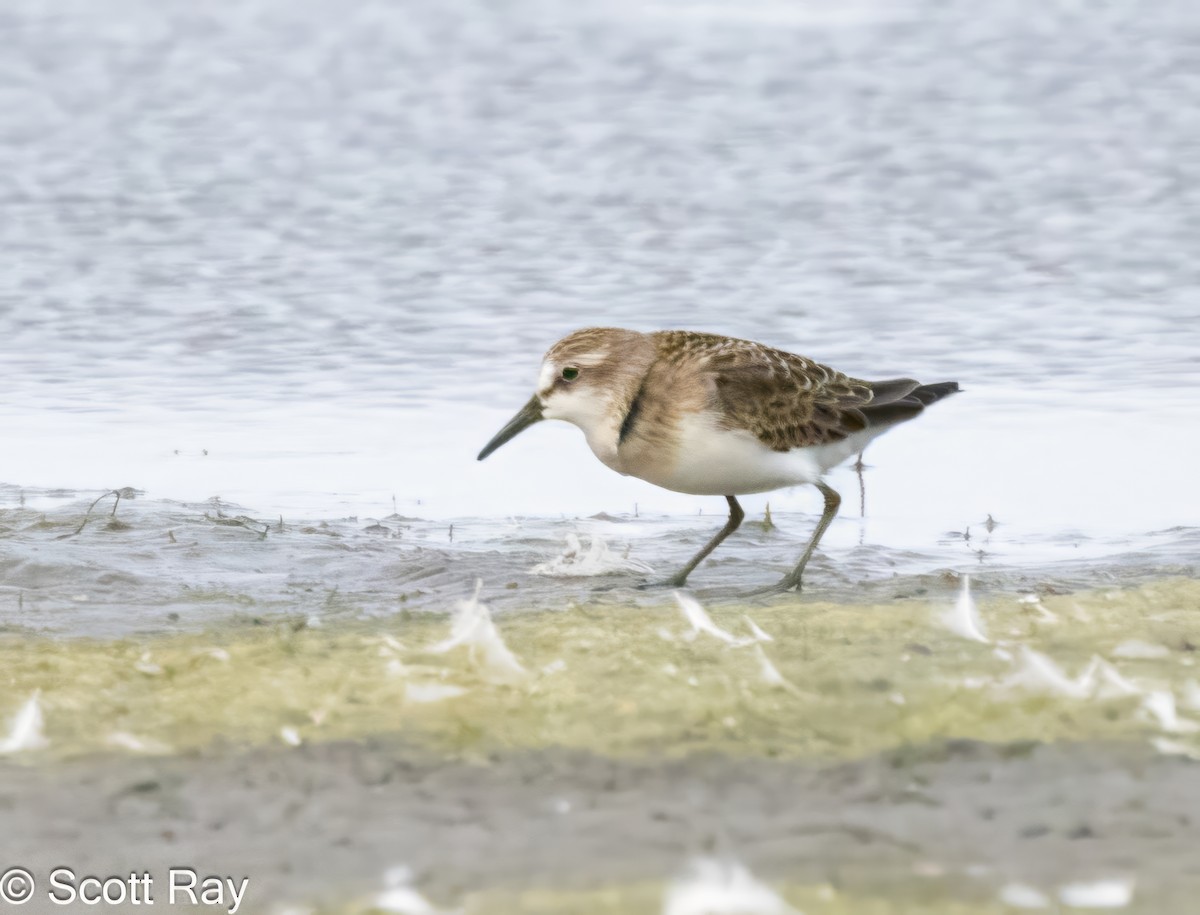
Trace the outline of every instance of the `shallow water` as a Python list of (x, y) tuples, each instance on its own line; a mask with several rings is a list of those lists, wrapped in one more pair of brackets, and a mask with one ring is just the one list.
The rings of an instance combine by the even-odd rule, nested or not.
[[(464, 594), (477, 574), (498, 586), (555, 557), (568, 533), (590, 531), (662, 572), (681, 561), (715, 524), (722, 501), (669, 494), (600, 467), (575, 430), (544, 425), (477, 465), (476, 450), (527, 397), (542, 350), (565, 330), (592, 323), (705, 329), (766, 340), (867, 377), (958, 378), (967, 391), (871, 446), (866, 520), (855, 520), (855, 477), (834, 476), (847, 502), (813, 586), (839, 587), (943, 569), (1073, 567), (1064, 580), (1195, 562), (1200, 491), (1192, 460), (1200, 424), (1200, 272), (1194, 254), (1200, 214), (1197, 7), (1182, 2), (1014, 3), (709, 4), (425, 3), (223, 0), (207, 5), (12, 1), (0, 15), (12, 48), (0, 65), (0, 247), (0, 335), (3, 510), (49, 506), (52, 532), (5, 514), (3, 598), (43, 607), (50, 630), (107, 631), (150, 625), (155, 612), (191, 617), (210, 604), (182, 595), (183, 584), (308, 612), (316, 600), (294, 583), (320, 578), (378, 611), (408, 589)], [(730, 540), (706, 575), (731, 587), (771, 580), (799, 551), (818, 497), (805, 489), (745, 500), (752, 518), (770, 501), (783, 532)], [(134, 528), (53, 541), (100, 491), (126, 485), (147, 493), (117, 513)], [(283, 551), (264, 547), (250, 530), (203, 525), (210, 497), (269, 523), (284, 515)], [(432, 520), (383, 533), (362, 530), (391, 514)], [(610, 527), (567, 520), (601, 513), (639, 518)], [(991, 514), (1004, 525), (981, 547), (978, 526)], [(192, 540), (156, 550), (170, 528)], [(341, 536), (298, 533), (326, 522)]]
[[(314, 623), (385, 618), (413, 610), (445, 611), (482, 581), (485, 598), (499, 610), (568, 609), (584, 605), (651, 606), (664, 600), (662, 589), (639, 590), (640, 585), (661, 580), (680, 566), (710, 537), (720, 518), (676, 515), (430, 520), (393, 513), (316, 520), (264, 514), (227, 502), (180, 503), (131, 493), (120, 501), (65, 491), (45, 492), (0, 487), (0, 628), (60, 635), (114, 636), (195, 630), (226, 622), (289, 619)], [(1200, 531), (1180, 528), (1143, 535), (1097, 536), (1080, 532), (1030, 537), (1001, 524), (988, 531), (985, 523), (942, 533), (920, 548), (889, 547), (876, 540), (877, 521), (844, 517), (835, 524), (806, 574), (804, 594), (755, 597), (754, 602), (803, 608), (812, 600), (830, 599), (853, 604), (943, 593), (961, 570), (970, 573), (978, 588), (1010, 595), (1032, 590), (1050, 592), (1150, 580), (1169, 575), (1200, 577)], [(773, 513), (770, 529), (761, 517), (748, 519), (733, 544), (695, 572), (688, 583), (706, 602), (743, 603), (749, 591), (772, 583), (793, 565), (816, 521), (815, 515)]]

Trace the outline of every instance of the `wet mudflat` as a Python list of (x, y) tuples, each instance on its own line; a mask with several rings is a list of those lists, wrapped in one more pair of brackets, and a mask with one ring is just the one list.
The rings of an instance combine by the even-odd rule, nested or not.
[(597, 603), (491, 616), (486, 589), (443, 613), (231, 619), (218, 628), (106, 638), (7, 633), (0, 641), (12, 740), (25, 740), (0, 766), (0, 800), (8, 825), (0, 854), (47, 869), (56, 857), (94, 869), (170, 866), (171, 860), (253, 877), (249, 910), (365, 911), (378, 901), (389, 869), (409, 867), (414, 888), (440, 904), (478, 912), (659, 912), (666, 883), (697, 857), (718, 855), (743, 863), (804, 912), (1004, 912), (1003, 894), (1014, 886), (1055, 900), (1064, 885), (1115, 880), (1133, 888), (1128, 912), (1187, 912), (1200, 799), (1200, 694), (1195, 665), (1200, 584), (1176, 577), (1135, 586), (1060, 593), (984, 592), (947, 580), (935, 593), (863, 604), (784, 595), (758, 603), (696, 602), (662, 595), (642, 606)]
[[(722, 523), (724, 516), (607, 511), (588, 516), (457, 517), (431, 520), (380, 503), (370, 515), (319, 516), (276, 514), (216, 497), (193, 504), (129, 488), (119, 503), (111, 494), (0, 485), (0, 629), (48, 635), (110, 637), (183, 633), (253, 620), (330, 622), (387, 618), (406, 611), (444, 613), (482, 581), (491, 607), (504, 614), (587, 605), (621, 607), (661, 604), (663, 593), (639, 591), (638, 584), (664, 578), (684, 563)], [(873, 516), (856, 517), (852, 480), (845, 505), (813, 561), (803, 597), (857, 604), (936, 595), (954, 587), (965, 572), (987, 593), (1048, 593), (1149, 582), (1172, 577), (1200, 577), (1200, 527), (1178, 526), (1141, 531), (1046, 530), (1017, 518), (956, 517), (954, 525), (926, 537), (896, 536)], [(728, 604), (746, 603), (745, 593), (774, 581), (792, 566), (813, 529), (816, 514), (774, 511), (769, 525), (764, 514), (749, 515), (742, 527), (688, 582), (702, 600)]]
[(947, 737), (993, 740), (1170, 740), (1194, 751), (1196, 726), (1185, 720), (1200, 708), (1195, 655), (1200, 640), (1195, 613), (1200, 587), (1191, 579), (1173, 579), (1134, 588), (1051, 595), (988, 595), (964, 604), (961, 586), (944, 586), (938, 596), (868, 604), (803, 601), (786, 596), (758, 605), (711, 605), (711, 615), (687, 596), (641, 607), (593, 605), (490, 617), (485, 595), (460, 602), (453, 614), (400, 614), (385, 620), (247, 619), (208, 631), (115, 639), (37, 637), (19, 631), (0, 635), (0, 667), (6, 672), (6, 714), (35, 699), (45, 719), (43, 757), (63, 759), (119, 746), (156, 753), (206, 749), (215, 742), (246, 747), (273, 741), (405, 736), (451, 756), (472, 757), (514, 747), (565, 746), (610, 754), (726, 752), (749, 756), (844, 759)]

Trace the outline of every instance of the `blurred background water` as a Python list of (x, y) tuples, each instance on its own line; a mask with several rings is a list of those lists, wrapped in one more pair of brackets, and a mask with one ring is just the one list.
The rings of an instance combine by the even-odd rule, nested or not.
[[(503, 551), (517, 515), (545, 520), (523, 566), (558, 553), (564, 519), (603, 513), (655, 521), (672, 562), (712, 527), (722, 501), (670, 494), (602, 468), (574, 429), (543, 424), (477, 465), (475, 452), (529, 395), (543, 350), (575, 326), (687, 327), (761, 339), (864, 377), (957, 378), (967, 391), (870, 447), (866, 519), (857, 519), (857, 480), (837, 474), (847, 507), (827, 542), (830, 550), (879, 549), (875, 573), (915, 549), (931, 568), (985, 559), (954, 536), (991, 515), (1002, 523), (992, 554), (1027, 563), (1138, 552), (1194, 561), (1200, 416), (1200, 8), (1183, 0), (956, 2), (659, 2), (220, 0), (200, 5), (174, 0), (8, 0), (0, 10), (0, 367), (0, 476), (10, 592), (39, 587), (28, 571), (33, 550), (58, 574), (88, 559), (76, 540), (57, 541), (58, 567), (29, 527), (39, 510), (72, 511), (64, 531), (101, 489), (137, 486), (157, 537), (178, 521), (179, 506), (218, 497), (250, 516), (332, 522), (399, 515), (427, 519), (438, 537), (457, 520), (456, 550)], [(772, 560), (784, 566), (808, 532), (819, 497), (805, 489), (745, 500), (753, 516), (769, 502), (796, 538)], [(755, 569), (752, 537), (723, 548)], [(657, 567), (670, 565), (653, 543), (633, 553)]]

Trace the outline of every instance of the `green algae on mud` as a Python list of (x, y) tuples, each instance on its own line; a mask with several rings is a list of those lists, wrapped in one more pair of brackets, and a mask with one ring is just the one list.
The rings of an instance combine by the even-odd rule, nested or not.
[[(1128, 697), (1083, 700), (997, 688), (1014, 668), (993, 646), (960, 639), (936, 622), (954, 598), (949, 591), (942, 599), (861, 605), (814, 602), (792, 595), (758, 606), (711, 606), (716, 623), (740, 636), (749, 634), (748, 616), (774, 640), (736, 648), (704, 633), (691, 637), (673, 602), (650, 608), (582, 607), (563, 612), (511, 613), (496, 619), (496, 626), (528, 675), (509, 683), (495, 683), (463, 647), (442, 655), (425, 650), (447, 636), (447, 618), (425, 614), (312, 626), (303, 622), (245, 623), (207, 632), (112, 640), (53, 639), (10, 631), (0, 636), (3, 719), (31, 694), (39, 690), (49, 747), (30, 756), (73, 756), (116, 748), (164, 752), (287, 741), (399, 735), (446, 754), (469, 757), (504, 748), (576, 747), (609, 754), (716, 752), (799, 758), (845, 758), (943, 737), (1012, 740), (1147, 739), (1159, 733)], [(1179, 692), (1196, 674), (1192, 663), (1200, 637), (1200, 581), (1174, 578), (1131, 589), (1042, 596), (1040, 607), (1009, 593), (981, 597), (979, 610), (994, 640), (1043, 651), (1069, 671), (1131, 639), (1164, 646), (1163, 657), (1115, 661), (1124, 676)], [(764, 657), (784, 677), (786, 687), (764, 680)]]

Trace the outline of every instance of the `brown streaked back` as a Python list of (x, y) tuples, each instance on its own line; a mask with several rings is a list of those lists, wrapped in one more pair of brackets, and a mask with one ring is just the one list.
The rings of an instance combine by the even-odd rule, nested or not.
[(883, 428), (919, 415), (924, 406), (958, 389), (954, 382), (923, 386), (911, 379), (898, 379), (873, 383), (857, 379), (804, 357), (754, 342), (716, 335), (681, 331), (665, 331), (652, 334), (660, 360), (702, 367), (712, 380), (711, 406), (726, 428), (747, 430), (776, 452), (831, 443), (869, 428)]

